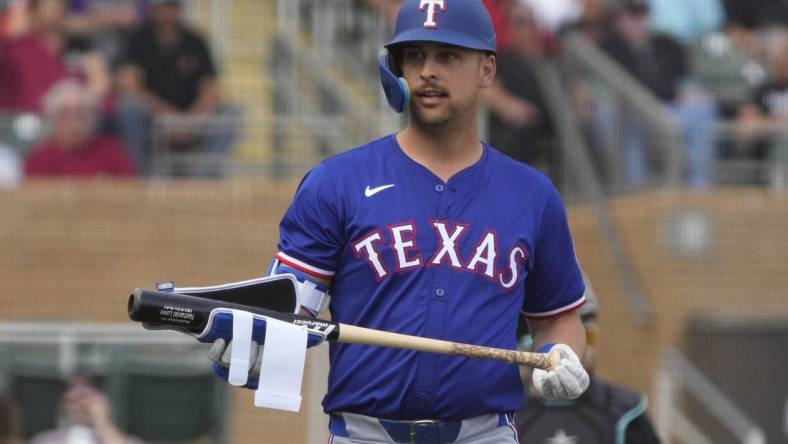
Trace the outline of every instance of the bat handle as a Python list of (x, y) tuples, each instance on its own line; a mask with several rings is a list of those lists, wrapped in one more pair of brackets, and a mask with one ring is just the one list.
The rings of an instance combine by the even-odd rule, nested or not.
[(547, 357), (549, 361), (549, 367), (544, 370), (550, 371), (555, 370), (561, 363), (562, 356), (558, 350), (553, 349), (547, 353)]

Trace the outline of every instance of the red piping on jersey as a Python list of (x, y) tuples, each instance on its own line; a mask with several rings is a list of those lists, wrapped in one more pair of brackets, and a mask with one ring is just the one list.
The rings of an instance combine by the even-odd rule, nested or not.
[(326, 280), (333, 280), (333, 275), (319, 273), (313, 270), (310, 270), (281, 256), (280, 254), (277, 254), (277, 259), (282, 263), (288, 266), (306, 274), (319, 279)]
[(525, 317), (533, 319), (544, 320), (553, 319), (573, 312), (577, 310), (586, 303), (585, 295), (582, 298), (582, 303), (573, 306), (570, 304), (567, 308), (557, 312), (545, 315), (533, 314), (526, 314)]

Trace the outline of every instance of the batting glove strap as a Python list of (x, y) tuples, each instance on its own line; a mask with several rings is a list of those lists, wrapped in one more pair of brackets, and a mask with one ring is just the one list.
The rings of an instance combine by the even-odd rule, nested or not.
[(551, 371), (547, 371), (536, 368), (533, 372), (533, 384), (543, 397), (549, 399), (568, 400), (575, 399), (582, 395), (589, 386), (589, 375), (583, 367), (578, 357), (570, 347), (564, 344), (558, 344), (545, 351), (556, 350), (560, 353), (562, 358), (559, 366)]
[[(233, 329), (233, 318), (232, 314), (229, 310), (221, 309), (214, 309), (211, 314), (207, 326), (201, 334), (196, 338), (201, 342), (206, 343), (212, 343), (217, 339), (223, 339), (228, 342), (232, 341)], [(253, 325), (252, 340), (261, 346), (265, 341), (265, 333), (266, 317), (261, 315), (253, 314)], [(310, 330), (308, 334), (307, 347), (312, 347), (321, 344), (325, 339), (325, 335)]]
[[(208, 324), (202, 334), (196, 338), (201, 342), (213, 344), (208, 354), (213, 363), (212, 368), (214, 374), (225, 380), (229, 380), (229, 369), (231, 357), (233, 330), (233, 313), (224, 309), (215, 309), (212, 313)], [(250, 365), (248, 379), (243, 388), (256, 389), (259, 384), (260, 365), (266, 329), (266, 318), (255, 314), (253, 319), (252, 342), (249, 361)], [(307, 337), (307, 347), (312, 347), (321, 344), (325, 339), (324, 335), (310, 331)]]
[[(213, 362), (212, 368), (214, 375), (226, 381), (228, 380), (229, 376), (229, 368), (223, 366), (218, 362)], [(250, 374), (246, 385), (242, 386), (244, 388), (255, 390), (258, 388), (259, 382), (259, 377), (254, 377)], [(259, 369), (258, 372), (259, 375)]]

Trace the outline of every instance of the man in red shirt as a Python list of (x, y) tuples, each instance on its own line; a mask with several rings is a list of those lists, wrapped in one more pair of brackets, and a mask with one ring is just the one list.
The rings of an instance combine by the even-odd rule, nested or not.
[(29, 30), (20, 35), (0, 37), (0, 110), (15, 112), (39, 112), (41, 108), (41, 99), (50, 87), (66, 77), (82, 78), (88, 86), (90, 94), (100, 100), (109, 90), (109, 76), (103, 58), (95, 51), (89, 50), (82, 44), (66, 38), (65, 30), (66, 0), (28, 0), (28, 10)]
[(95, 102), (87, 92), (87, 88), (72, 80), (66, 80), (54, 86), (44, 99), (44, 110), (51, 132), (51, 137), (34, 148), (26, 159), (25, 172), (27, 176), (133, 176), (135, 172), (134, 163), (120, 141), (114, 137), (97, 135), (95, 131), (98, 120), (98, 110)]

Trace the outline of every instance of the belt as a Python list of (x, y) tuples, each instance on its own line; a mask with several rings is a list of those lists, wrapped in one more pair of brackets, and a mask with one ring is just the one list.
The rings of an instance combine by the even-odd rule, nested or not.
[[(397, 421), (382, 419), (376, 419), (394, 442), (414, 444), (447, 444), (455, 442), (459, 436), (463, 421), (459, 420), (454, 421), (434, 420)], [(329, 427), (330, 431), (333, 435), (341, 437), (348, 437), (345, 419), (340, 415), (331, 413)], [(505, 426), (511, 423), (511, 415), (505, 414), (499, 414), (498, 427)]]

